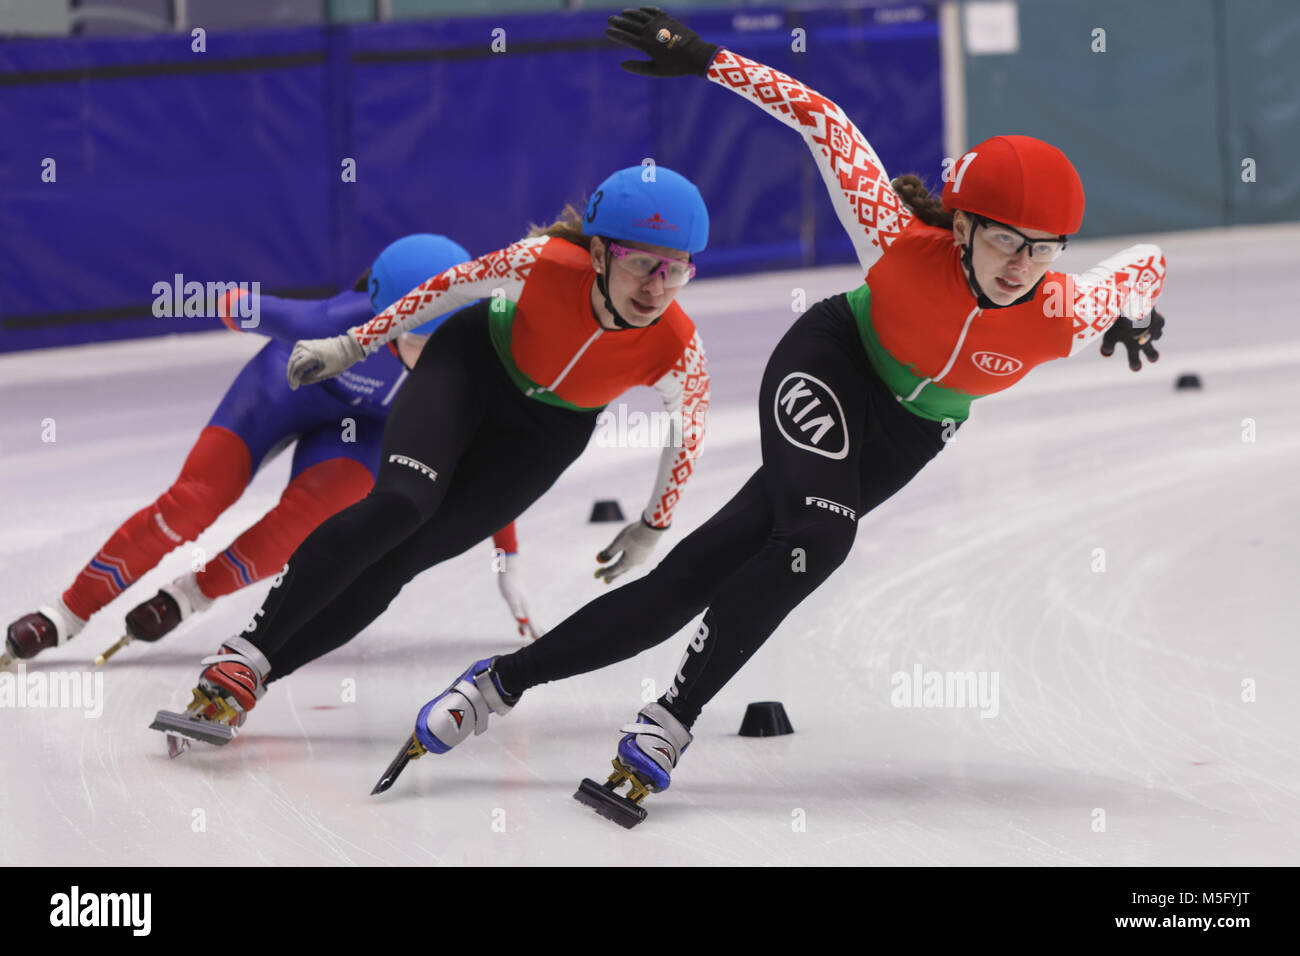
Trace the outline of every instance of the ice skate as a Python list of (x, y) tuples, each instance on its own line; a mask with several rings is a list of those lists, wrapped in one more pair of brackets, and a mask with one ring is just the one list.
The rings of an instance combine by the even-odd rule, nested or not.
[(450, 687), (425, 705), (419, 712), (414, 731), (372, 790), (372, 795), (387, 790), (411, 759), (415, 759), (427, 752), (446, 753), (472, 733), (478, 735), (487, 731), (489, 714), (506, 715), (520, 699), (504, 693), (492, 668), (495, 657), (476, 662), (457, 678)]
[(261, 651), (241, 636), (226, 640), (217, 655), (205, 658), (200, 662), (205, 665), (189, 706), (182, 713), (159, 711), (149, 728), (167, 733), (169, 753), (174, 757), (188, 748), (185, 737), (221, 746), (231, 741), (255, 704), (265, 693), (265, 680), (271, 666)]
[(213, 600), (206, 597), (199, 589), (193, 573), (189, 573), (164, 586), (155, 596), (139, 605), (127, 614), (125, 620), (126, 634), (95, 660), (95, 665), (100, 665), (132, 641), (154, 642), (172, 631), (183, 621), (210, 606)]
[[(647, 812), (641, 803), (649, 793), (660, 792), (669, 788), (671, 771), (693, 739), (692, 735), (668, 710), (658, 703), (651, 703), (638, 713), (638, 721), (620, 728), (626, 734), (618, 745), (618, 754), (612, 762), (614, 771), (603, 785), (588, 778), (584, 779), (574, 797), (601, 815), (629, 829), (645, 819)], [(626, 794), (617, 792), (624, 782), (629, 784)]]
[(62, 644), (78, 633), (86, 624), (70, 612), (60, 599), (52, 605), (41, 605), (37, 611), (25, 615), (8, 625), (3, 652), (0, 656), (0, 671), (9, 668), (15, 660), (31, 659), (42, 651)]

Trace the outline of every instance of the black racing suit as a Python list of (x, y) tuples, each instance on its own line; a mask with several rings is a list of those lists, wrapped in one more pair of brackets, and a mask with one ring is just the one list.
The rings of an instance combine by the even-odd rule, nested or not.
[(907, 484), (945, 445), (945, 424), (922, 418), (903, 408), (870, 366), (845, 294), (818, 302), (792, 325), (767, 363), (760, 390), (762, 466), (720, 511), (676, 546), (652, 572), (587, 604), (531, 645), (497, 659), (494, 669), (509, 694), (626, 659), (670, 637), (702, 611), (706, 612), (674, 682), (659, 701), (690, 727), (703, 707), (748, 660), (787, 615), (844, 561), (853, 543), (859, 519)]

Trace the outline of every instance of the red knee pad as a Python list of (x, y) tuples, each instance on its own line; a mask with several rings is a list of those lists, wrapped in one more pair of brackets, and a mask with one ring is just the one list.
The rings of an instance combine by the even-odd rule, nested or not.
[(335, 457), (305, 469), (286, 486), (278, 504), (196, 576), (200, 590), (210, 598), (230, 593), (263, 578), (278, 573), (306, 537), (323, 521), (366, 496), (373, 485), (373, 479), (367, 467), (352, 459)]

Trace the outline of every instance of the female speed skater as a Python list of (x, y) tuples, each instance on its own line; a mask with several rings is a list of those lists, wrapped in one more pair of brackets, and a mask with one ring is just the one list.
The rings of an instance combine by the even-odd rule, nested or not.
[[(353, 373), (296, 393), (282, 380), (292, 343), (303, 337), (348, 328), (380, 312), (424, 278), (471, 258), (464, 248), (446, 237), (418, 233), (390, 243), (351, 290), (324, 301), (295, 301), (260, 295), (254, 331), (271, 339), (238, 373), (187, 457), (178, 478), (166, 492), (119, 527), (60, 597), (8, 625), (3, 663), (30, 658), (75, 636), (90, 618), (177, 547), (195, 539), (241, 496), (257, 470), (297, 438), (290, 479), (277, 505), (212, 561), (176, 579), (126, 615), (126, 635), (109, 653), (131, 640), (156, 641), (218, 598), (279, 571), (300, 542), (321, 521), (364, 496), (374, 482), (384, 421), (392, 400), (440, 318), (411, 331)], [(537, 637), (512, 562), (516, 548), (513, 526), (500, 530), (495, 542), (506, 554), (499, 583), (522, 634)], [(239, 290), (232, 290), (221, 302), (221, 320), (234, 331), (244, 330), (233, 316)]]
[(663, 450), (650, 502), (639, 519), (623, 528), (597, 560), (613, 563), (595, 573), (608, 582), (645, 560), (670, 525), (673, 510), (699, 452), (708, 400), (708, 379), (700, 337), (674, 297), (696, 270), (690, 258), (707, 244), (708, 213), (695, 185), (667, 168), (638, 166), (617, 171), (598, 186), (581, 214), (569, 206), (565, 218), (497, 252), (430, 277), (381, 314), (337, 337), (297, 343), (287, 373), (292, 386), (336, 375), (402, 332), (482, 296), (486, 300), (463, 310), (439, 327), (396, 401), (386, 429), (378, 478), (370, 495), (321, 524), (293, 554), (283, 576), (243, 634), (229, 639), (204, 664), (192, 702), (183, 714), (160, 712), (151, 728), (220, 744), (230, 740), (271, 681), (344, 644), (378, 617), (413, 576), (461, 552), (529, 507), (586, 448), (600, 409), (636, 384), (656, 387), (668, 410), (673, 438)]
[(1139, 349), (1152, 362), (1163, 321), (1151, 308), (1165, 281), (1165, 258), (1155, 245), (1132, 245), (1079, 276), (1048, 271), (1082, 220), (1085, 194), (1077, 172), (1062, 151), (1029, 136), (998, 136), (977, 145), (960, 158), (938, 201), (912, 176), (891, 183), (869, 143), (833, 102), (782, 73), (704, 41), (656, 9), (644, 8), (611, 18), (608, 35), (652, 57), (623, 65), (631, 71), (661, 76), (697, 74), (741, 95), (800, 133), (810, 148), (866, 274), (866, 285), (817, 303), (795, 322), (770, 355), (759, 391), (762, 466), (720, 511), (676, 546), (651, 573), (581, 608), (538, 641), (513, 653), (476, 662), (418, 713), (414, 734), (376, 789), (386, 789), (406, 761), (427, 751), (442, 753), (487, 727), (489, 715), (506, 715), (530, 687), (611, 665), (662, 642), (705, 612), (667, 692), (622, 729), (614, 772), (604, 786), (585, 780), (576, 798), (627, 827), (640, 822), (645, 794), (666, 789), (701, 710), (757, 650), (785, 617), (847, 558), (860, 518), (899, 491), (943, 448), (947, 431), (966, 421), (972, 400), (1008, 388), (1038, 364), (1078, 353), (1103, 333), (1103, 355), (1124, 342), (1134, 371), (1141, 367)]

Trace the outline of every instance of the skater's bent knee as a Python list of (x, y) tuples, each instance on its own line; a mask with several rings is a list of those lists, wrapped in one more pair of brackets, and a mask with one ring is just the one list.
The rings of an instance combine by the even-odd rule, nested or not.
[(357, 505), (386, 519), (420, 524), (431, 518), (437, 508), (432, 495), (423, 489), (411, 487), (410, 482), (383, 481), (383, 477)]
[(794, 558), (803, 558), (808, 562), (809, 570), (814, 566), (828, 574), (844, 562), (851, 550), (856, 536), (856, 521), (845, 516), (816, 514), (801, 518), (798, 523), (782, 531), (774, 532), (773, 543), (782, 548), (790, 550)]

